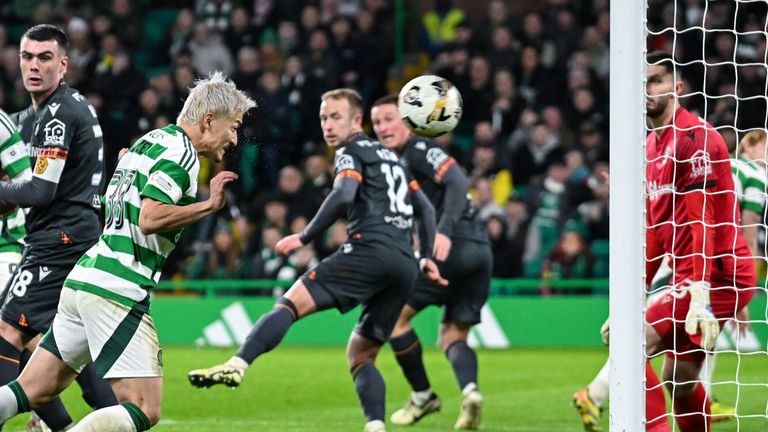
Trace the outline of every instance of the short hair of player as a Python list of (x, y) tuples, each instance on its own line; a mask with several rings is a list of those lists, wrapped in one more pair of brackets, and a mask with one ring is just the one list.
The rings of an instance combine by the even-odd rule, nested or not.
[(372, 107), (376, 107), (378, 106), (391, 104), (396, 105), (398, 104), (398, 95), (392, 94), (390, 94), (382, 97), (376, 100), (372, 106)]
[(22, 39), (26, 38), (32, 40), (41, 42), (55, 40), (62, 51), (66, 53), (68, 46), (68, 38), (65, 32), (61, 29), (55, 26), (48, 24), (39, 24), (30, 28), (22, 35)]
[(190, 88), (190, 92), (177, 119), (177, 123), (198, 124), (207, 112), (213, 113), (215, 119), (229, 117), (238, 112), (244, 113), (258, 104), (241, 91), (237, 89), (234, 83), (226, 78), (221, 72), (215, 71), (206, 79), (201, 79), (194, 82), (194, 87)]
[(664, 51), (654, 51), (646, 55), (646, 61), (648, 65), (656, 65), (663, 66), (666, 72), (675, 76), (676, 80), (681, 80), (682, 78), (681, 68), (674, 66), (680, 63), (678, 61), (671, 53)]
[(768, 133), (763, 129), (756, 129), (750, 131), (743, 136), (740, 143), (742, 147), (751, 147), (763, 141), (768, 141)]
[(321, 97), (321, 101), (325, 101), (327, 99), (345, 99), (348, 101), (352, 115), (358, 114), (363, 115), (363, 103), (361, 95), (356, 90), (348, 88), (340, 88), (325, 92)]

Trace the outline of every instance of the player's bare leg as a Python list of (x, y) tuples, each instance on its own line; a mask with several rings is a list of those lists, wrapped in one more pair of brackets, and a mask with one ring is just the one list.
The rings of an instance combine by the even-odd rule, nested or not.
[(382, 344), (353, 332), (350, 337), (347, 347), (347, 359), (349, 368), (352, 375), (358, 397), (367, 420), (364, 432), (385, 432), (384, 420), (385, 414), (385, 383), (379, 371), (375, 366), (375, 361)]
[[(26, 364), (27, 358), (22, 359), (22, 355), (25, 349), (34, 351), (41, 337), (39, 334), (34, 336), (23, 332), (3, 320), (0, 320), (0, 384), (7, 384), (18, 377), (21, 370)], [(37, 414), (50, 426), (56, 430), (67, 430), (75, 424), (60, 399), (56, 397), (48, 403), (36, 407)]]
[(103, 431), (126, 432), (139, 432), (147, 430), (156, 424), (160, 418), (162, 395), (162, 377), (142, 377), (140, 378), (118, 378), (109, 380), (116, 397), (121, 404), (100, 409), (91, 413), (81, 420), (71, 431), (76, 432), (99, 432)]
[(412, 390), (409, 400), (404, 407), (394, 412), (391, 417), (392, 423), (400, 425), (409, 425), (415, 423), (427, 415), (440, 410), (442, 402), (431, 388), (426, 372), (422, 356), (422, 347), (418, 338), (410, 323), (418, 312), (409, 305), (405, 305), (397, 321), (390, 340), (390, 344), (395, 354), (397, 360)]
[(463, 399), (459, 416), (455, 425), (455, 429), (479, 429), (482, 411), (483, 398), (478, 389), (477, 380), (478, 363), (475, 351), (470, 348), (467, 343), (470, 328), (469, 324), (452, 321), (448, 321), (441, 324), (440, 330), (439, 343), (451, 364), (458, 383), (463, 395)]
[(56, 356), (44, 349), (38, 349), (33, 354), (27, 366), (16, 381), (12, 381), (8, 384), (0, 388), (0, 422), (4, 422), (22, 412), (27, 412), (32, 408), (37, 407), (49, 402), (68, 386), (76, 376), (76, 372), (67, 366)]
[(289, 290), (277, 302), (272, 310), (262, 315), (252, 328), (245, 341), (236, 354), (225, 363), (208, 368), (190, 371), (187, 377), (193, 386), (206, 388), (218, 384), (222, 384), (232, 387), (237, 387), (241, 383), (247, 368), (257, 357), (273, 349), (280, 343), (292, 324), (298, 319), (311, 314), (317, 311), (317, 307), (307, 288), (301, 280), (297, 280)]

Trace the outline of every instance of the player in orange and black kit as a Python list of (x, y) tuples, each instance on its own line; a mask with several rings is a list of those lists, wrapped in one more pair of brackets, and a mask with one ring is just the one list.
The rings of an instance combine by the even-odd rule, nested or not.
[[(64, 280), (77, 261), (96, 241), (100, 234), (99, 213), (102, 169), (102, 133), (94, 109), (78, 91), (67, 86), (63, 80), (67, 64), (67, 38), (63, 31), (51, 25), (39, 25), (29, 29), (22, 37), (20, 49), (20, 66), (25, 87), (33, 99), (30, 107), (14, 116), (20, 127), (21, 137), (29, 144), (33, 176), (29, 182), (0, 183), (0, 200), (28, 208), (26, 245), (20, 264), (6, 289), (0, 326), (0, 384), (6, 384), (19, 375), (23, 350), (34, 350), (41, 334), (47, 331), (57, 310), (60, 292)], [(85, 400), (95, 408), (117, 403), (109, 386), (86, 371), (78, 380), (83, 388)], [(65, 429), (72, 421), (60, 402), (35, 410), (52, 430)]]
[(484, 226), (478, 219), (468, 195), (469, 182), (456, 161), (432, 140), (414, 135), (406, 128), (397, 111), (397, 96), (385, 96), (374, 103), (371, 114), (375, 132), (384, 146), (398, 153), (402, 164), (420, 185), (437, 210), (438, 220), (434, 252), (441, 273), (449, 282), (448, 287), (440, 286), (422, 277), (418, 278), (394, 329), (390, 343), (398, 361), (412, 389), (411, 397), (405, 407), (395, 412), (390, 419), (396, 424), (408, 425), (441, 408), (441, 401), (431, 388), (423, 362), (421, 344), (410, 322), (421, 310), (430, 305), (444, 306), (439, 342), (454, 371), (463, 399), (459, 417), (455, 425), (456, 429), (475, 429), (479, 427), (483, 400), (477, 385), (477, 355), (467, 343), (470, 328), (481, 321), (481, 310), (489, 295), (493, 256)]
[[(362, 99), (355, 90), (339, 89), (323, 94), (320, 112), (320, 118), (326, 144), (336, 148), (335, 164), (336, 178), (333, 189), (302, 233), (285, 237), (276, 244), (276, 252), (285, 255), (307, 244), (328, 228), (346, 211), (348, 226), (348, 240), (338, 250), (302, 276), (278, 301), (275, 308), (261, 317), (236, 355), (224, 364), (189, 372), (189, 379), (194, 386), (206, 387), (216, 384), (239, 385), (247, 368), (256, 358), (275, 347), (282, 339), (293, 322), (315, 312), (335, 308), (344, 313), (362, 304), (362, 313), (349, 341), (347, 351), (348, 363), (367, 422), (364, 432), (384, 432), (385, 386), (375, 362), (379, 350), (388, 339), (420, 268), (428, 278), (446, 284), (431, 257), (435, 226), (434, 209), (416, 182), (410, 182), (396, 154), (362, 133)], [(422, 222), (419, 226), (422, 257), (418, 263), (414, 256), (411, 235), (414, 213), (420, 214)]]

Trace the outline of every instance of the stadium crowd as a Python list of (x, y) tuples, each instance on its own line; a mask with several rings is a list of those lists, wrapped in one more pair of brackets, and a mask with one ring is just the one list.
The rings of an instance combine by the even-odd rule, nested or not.
[[(206, 197), (206, 180), (223, 168), (239, 173), (226, 210), (187, 231), (165, 274), (173, 278), (274, 278), (291, 280), (345, 241), (344, 223), (338, 222), (321, 241), (286, 258), (277, 257), (273, 246), (282, 235), (302, 230), (331, 186), (330, 154), (324, 144), (317, 117), (320, 93), (341, 85), (358, 89), (368, 106), (418, 73), (432, 72), (453, 81), (464, 98), (464, 116), (456, 131), (437, 140), (458, 160), (471, 178), (473, 199), (493, 244), (496, 277), (590, 278), (607, 276), (608, 198), (608, 108), (609, 32), (608, 0), (550, 0), (532, 11), (512, 13), (506, 0), (491, 0), (483, 2), (483, 13), (470, 15), (448, 0), (427, 1), (423, 10), (408, 11), (402, 33), (395, 33), (396, 14), (391, 0), (197, 0), (193, 9), (178, 1), (140, 2), (125, 0), (95, 3), (72, 0), (7, 2), (0, 10), (0, 30), (0, 106), (12, 113), (29, 105), (18, 68), (18, 38), (23, 30), (36, 23), (54, 22), (66, 30), (70, 38), (68, 83), (86, 95), (98, 112), (104, 135), (106, 172), (112, 172), (118, 151), (146, 132), (172, 121), (194, 79), (216, 69), (223, 71), (260, 104), (245, 120), (239, 143), (221, 166), (202, 165), (199, 196)], [(717, 124), (733, 124), (736, 112), (742, 129), (764, 121), (748, 114), (766, 111), (727, 100), (707, 101), (702, 97), (682, 100)], [(765, 39), (736, 47), (731, 33), (708, 35), (708, 61), (728, 61), (741, 58), (764, 59)], [(764, 71), (755, 66), (737, 70), (745, 92), (763, 92)], [(720, 88), (733, 78), (728, 70), (698, 75), (694, 65), (693, 75), (707, 78), (707, 88)], [(692, 33), (676, 46), (681, 54), (701, 52), (702, 37)], [(670, 48), (674, 40), (667, 31), (651, 38), (653, 48)], [(699, 5), (686, 1), (687, 13), (676, 15), (694, 25)], [(669, 14), (649, 17), (652, 29), (670, 25)], [(398, 37), (405, 43), (404, 65), (395, 63), (395, 47)], [(747, 30), (762, 22), (749, 20), (738, 25)], [(721, 18), (726, 25), (728, 13), (710, 13), (713, 20)], [(693, 79), (691, 88), (701, 88), (705, 81)]]

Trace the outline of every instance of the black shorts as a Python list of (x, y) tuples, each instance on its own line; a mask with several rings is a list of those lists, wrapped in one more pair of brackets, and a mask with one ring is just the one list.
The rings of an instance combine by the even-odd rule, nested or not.
[[(379, 241), (352, 240), (346, 243), (340, 248), (302, 276), (301, 279), (315, 300), (319, 310), (335, 306), (341, 313), (345, 313), (362, 303), (362, 312), (355, 329), (358, 334), (372, 340), (384, 343), (388, 340), (403, 307), (410, 289), (413, 285), (419, 271), (415, 258), (404, 251)], [(332, 305), (320, 300), (329, 296), (333, 299)]]
[(4, 302), (2, 308), (2, 320), (10, 324), (24, 333), (33, 336), (47, 331), (50, 326), (57, 311), (60, 294), (63, 283), (78, 260), (91, 245), (68, 245), (53, 247), (44, 247), (26, 246), (21, 261), (4, 293)]
[(484, 242), (462, 239), (454, 239), (449, 257), (445, 262), (438, 262), (438, 266), (442, 276), (449, 280), (448, 287), (438, 285), (420, 275), (417, 280), (416, 285), (408, 297), (407, 304), (418, 311), (430, 305), (445, 305), (443, 322), (452, 321), (475, 325), (481, 321), (481, 310), (488, 297), (492, 272), (493, 259), (490, 245)]

